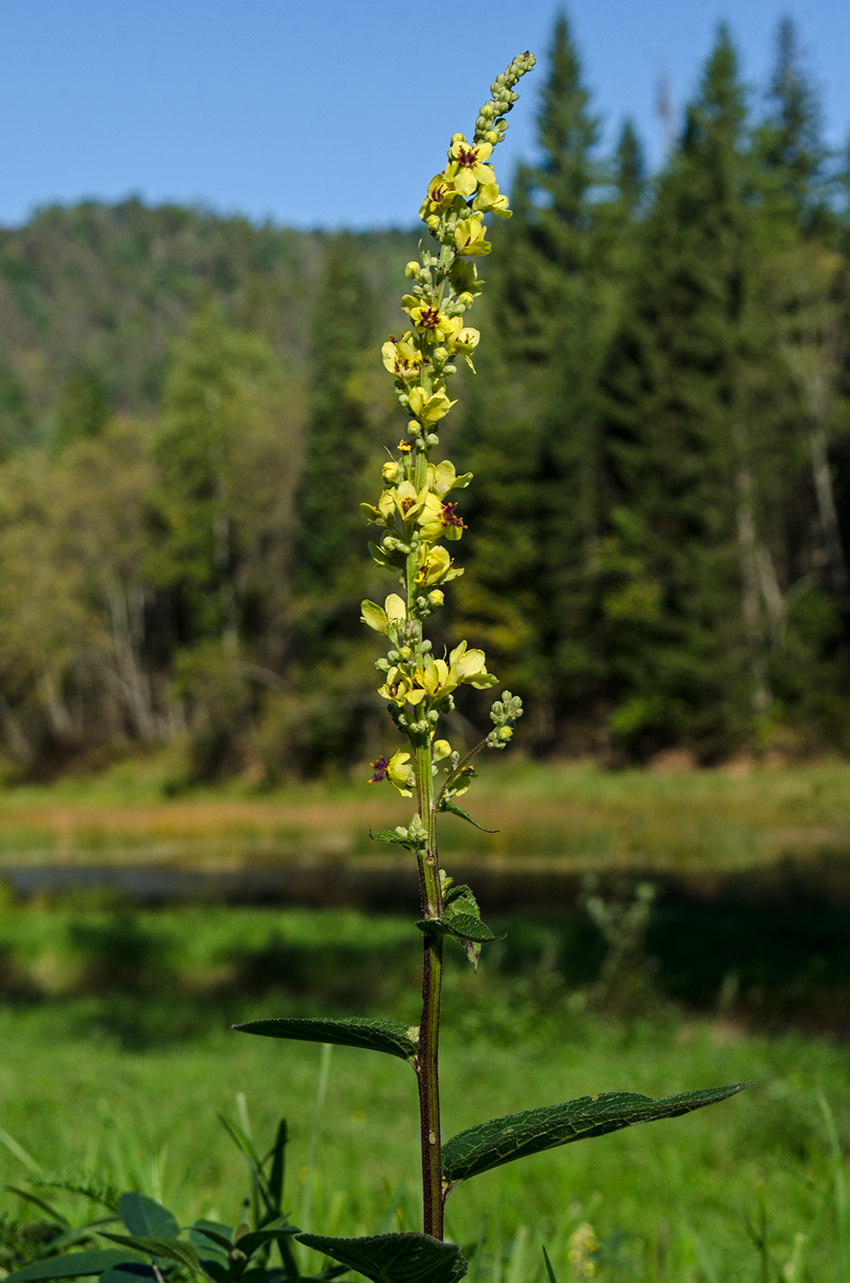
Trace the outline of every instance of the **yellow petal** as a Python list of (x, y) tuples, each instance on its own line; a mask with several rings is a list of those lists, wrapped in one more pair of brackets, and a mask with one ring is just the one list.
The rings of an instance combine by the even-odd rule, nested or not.
[(361, 604), (361, 621), (375, 631), (383, 635), (387, 635), (388, 625), (388, 615), (379, 605), (368, 600), (364, 600)]
[(389, 594), (386, 599), (384, 605), (387, 620), (392, 623), (404, 622), (407, 617), (407, 609), (404, 600), (397, 594)]

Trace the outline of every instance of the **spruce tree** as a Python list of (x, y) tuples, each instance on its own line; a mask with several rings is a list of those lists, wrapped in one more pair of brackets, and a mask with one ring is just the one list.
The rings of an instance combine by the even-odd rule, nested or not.
[(758, 149), (767, 185), (766, 198), (792, 217), (799, 225), (822, 230), (824, 223), (833, 221), (828, 207), (829, 199), (828, 150), (823, 140), (821, 107), (817, 93), (806, 72), (796, 27), (790, 16), (780, 20), (776, 38), (776, 59), (768, 90), (766, 116), (758, 132)]
[(364, 462), (366, 409), (361, 377), (365, 348), (374, 337), (375, 321), (373, 299), (357, 260), (357, 246), (351, 233), (343, 233), (329, 240), (321, 282), (312, 317), (311, 405), (298, 503), (299, 523), (298, 585), (302, 593), (314, 598), (332, 596), (339, 586), (340, 567), (361, 550), (362, 525), (350, 500), (352, 481)]
[(697, 96), (688, 109), (680, 142), (659, 185), (656, 205), (644, 228), (627, 312), (609, 352), (604, 376), (606, 453), (613, 515), (606, 538), (600, 543), (600, 570), (605, 582), (606, 649), (614, 708), (610, 724), (623, 742), (644, 753), (684, 739), (706, 758), (729, 750), (764, 697), (760, 692), (758, 644), (748, 629), (746, 597), (742, 606), (742, 548), (739, 537), (742, 457), (749, 414), (744, 366), (749, 343), (750, 257), (752, 250), (752, 169), (746, 149), (745, 104), (729, 32), (721, 27)]
[[(513, 219), (492, 232), (501, 242), (490, 286), (502, 347), (490, 358), (502, 365), (501, 388), (472, 403), (466, 422), (472, 448), (480, 437), (473, 465), (480, 479), (473, 562), (458, 597), (508, 663), (509, 681), (520, 682), (530, 698), (530, 723), (538, 743), (553, 743), (563, 714), (593, 700), (598, 668), (589, 621), (593, 592), (593, 548), (598, 521), (597, 496), (595, 382), (603, 347), (604, 309), (601, 244), (592, 195), (604, 172), (596, 155), (599, 130), (567, 17), (556, 19), (537, 119), (538, 162), (519, 167), (512, 193)], [(507, 598), (514, 604), (510, 613), (500, 604)]]

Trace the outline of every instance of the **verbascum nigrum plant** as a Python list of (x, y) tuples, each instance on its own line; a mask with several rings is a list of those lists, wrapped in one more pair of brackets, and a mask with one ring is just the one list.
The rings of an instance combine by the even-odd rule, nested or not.
[(368, 1018), (263, 1020), (240, 1026), (245, 1031), (282, 1038), (314, 1040), (382, 1051), (409, 1063), (418, 1079), (421, 1144), (423, 1231), (344, 1239), (302, 1232), (298, 1239), (377, 1282), (453, 1283), (468, 1269), (459, 1247), (442, 1241), (445, 1200), (464, 1180), (520, 1157), (636, 1124), (679, 1115), (735, 1094), (743, 1084), (697, 1091), (655, 1100), (628, 1092), (594, 1095), (486, 1122), (443, 1140), (438, 1067), (443, 956), (446, 940), (458, 942), (475, 968), (483, 946), (496, 938), (482, 920), (474, 894), (439, 867), (438, 818), (447, 813), (475, 823), (457, 801), (471, 786), (476, 758), (485, 749), (504, 750), (522, 713), (521, 698), (504, 690), (489, 709), (492, 730), (462, 756), (441, 733), (441, 721), (453, 710), (455, 693), (462, 684), (484, 691), (497, 685), (483, 652), (465, 640), (440, 656), (424, 633), (429, 619), (442, 608), (449, 585), (465, 572), (455, 559), (466, 527), (460, 497), (474, 477), (438, 455), (440, 426), (455, 404), (448, 387), (462, 360), (472, 370), (481, 335), (466, 319), (483, 285), (477, 262), (491, 252), (485, 218), (512, 216), (490, 160), (507, 127), (505, 118), (519, 97), (514, 88), (535, 63), (532, 54), (520, 54), (491, 86), (491, 97), (480, 110), (471, 139), (458, 132), (452, 137), (445, 166), (429, 183), (419, 213), (430, 235), (404, 273), (411, 285), (400, 300), (406, 327), (382, 345), (383, 363), (394, 381), (399, 405), (408, 416), (399, 443), (382, 467), (379, 492), (360, 508), (377, 531), (369, 547), (373, 560), (397, 581), (383, 603), (362, 602), (362, 622), (387, 641), (387, 652), (377, 660), (381, 695), (403, 744), (374, 761), (370, 784), (386, 782), (416, 805), (409, 823), (371, 836), (407, 849), (418, 865), (423, 958), (421, 1011), (417, 1025)]
[[(430, 181), (419, 213), (430, 236), (418, 259), (407, 264), (408, 290), (401, 299), (406, 328), (383, 344), (382, 355), (407, 418), (399, 444), (382, 467), (379, 492), (361, 508), (377, 530), (370, 554), (397, 582), (382, 604), (364, 600), (361, 620), (387, 642), (386, 654), (377, 659), (381, 693), (402, 744), (373, 763), (372, 784), (385, 782), (416, 804), (409, 823), (371, 836), (404, 848), (417, 863), (421, 893), (417, 928), (422, 941), (422, 1002), (417, 1024), (370, 1018), (286, 1018), (258, 1020), (235, 1027), (247, 1033), (375, 1050), (408, 1063), (418, 1080), (422, 1171), (422, 1231), (343, 1238), (316, 1234), (292, 1225), (282, 1210), (285, 1123), (268, 1155), (261, 1159), (245, 1130), (227, 1124), (252, 1169), (254, 1223), (236, 1228), (199, 1220), (184, 1239), (172, 1213), (140, 1195), (125, 1195), (116, 1205), (127, 1235), (87, 1226), (114, 1246), (35, 1262), (10, 1276), (10, 1283), (97, 1274), (117, 1283), (129, 1273), (159, 1283), (176, 1270), (222, 1283), (271, 1283), (307, 1277), (327, 1282), (351, 1269), (378, 1283), (456, 1283), (468, 1270), (461, 1248), (442, 1239), (445, 1201), (462, 1183), (487, 1170), (541, 1151), (641, 1123), (678, 1116), (735, 1094), (745, 1083), (655, 1099), (627, 1092), (595, 1094), (487, 1121), (443, 1139), (438, 1070), (443, 954), (446, 941), (458, 943), (476, 968), (482, 947), (496, 937), (482, 921), (474, 894), (439, 867), (437, 821), (446, 813), (474, 823), (457, 801), (470, 787), (478, 754), (507, 747), (523, 707), (518, 697), (504, 690), (490, 708), (491, 730), (463, 756), (441, 735), (441, 720), (454, 709), (454, 694), (462, 684), (484, 692), (496, 685), (483, 652), (465, 641), (439, 656), (424, 633), (428, 620), (443, 607), (445, 591), (463, 571), (454, 558), (465, 529), (459, 496), (474, 478), (438, 454), (440, 425), (454, 404), (448, 386), (460, 360), (473, 369), (480, 334), (466, 319), (482, 286), (476, 262), (489, 253), (486, 217), (510, 218), (507, 197), (500, 192), (490, 158), (507, 129), (505, 118), (517, 100), (516, 83), (535, 63), (528, 53), (518, 56), (495, 81), (469, 140), (459, 132), (452, 137), (445, 168)], [(304, 1276), (291, 1245), (293, 1238), (329, 1258), (318, 1274)], [(597, 1242), (586, 1225), (570, 1249), (588, 1260)], [(280, 1254), (280, 1266), (271, 1263), (272, 1244)], [(547, 1277), (554, 1283), (554, 1271), (546, 1256)]]

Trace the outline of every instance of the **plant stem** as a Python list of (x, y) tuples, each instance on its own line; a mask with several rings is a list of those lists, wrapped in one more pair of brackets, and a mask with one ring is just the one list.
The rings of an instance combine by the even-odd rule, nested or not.
[[(441, 1161), (438, 1053), (443, 955), (443, 937), (437, 934), (425, 933), (423, 950), (422, 1011), (420, 1026), (420, 1047), (417, 1066), (419, 1091), (423, 1189), (423, 1229), (425, 1233), (443, 1240), (443, 1203)], [(427, 831), (426, 847), (419, 858), (420, 885), (423, 917), (427, 919), (440, 916), (442, 909), (436, 830), (436, 818), (430, 740), (415, 748), (415, 771), (420, 817)]]

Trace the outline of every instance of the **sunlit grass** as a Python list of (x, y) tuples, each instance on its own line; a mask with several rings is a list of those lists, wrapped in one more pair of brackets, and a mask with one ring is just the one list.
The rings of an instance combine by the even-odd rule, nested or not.
[[(486, 835), (450, 817), (443, 825), (442, 848), (447, 855), (517, 859), (550, 859), (579, 866), (610, 862), (646, 867), (747, 867), (791, 855), (850, 853), (850, 763), (830, 762), (775, 768), (722, 769), (665, 775), (636, 770), (613, 772), (588, 763), (538, 764), (489, 762), (468, 801), (472, 814), (497, 833)], [(395, 825), (406, 818), (409, 807), (387, 789), (364, 790), (362, 780), (304, 784), (273, 792), (251, 794), (244, 784), (167, 798), (148, 773), (124, 767), (92, 780), (65, 780), (49, 788), (17, 788), (0, 793), (0, 858), (9, 862), (91, 859), (216, 864), (283, 862), (309, 857), (323, 861), (363, 857), (392, 858), (368, 840), (368, 829)]]

